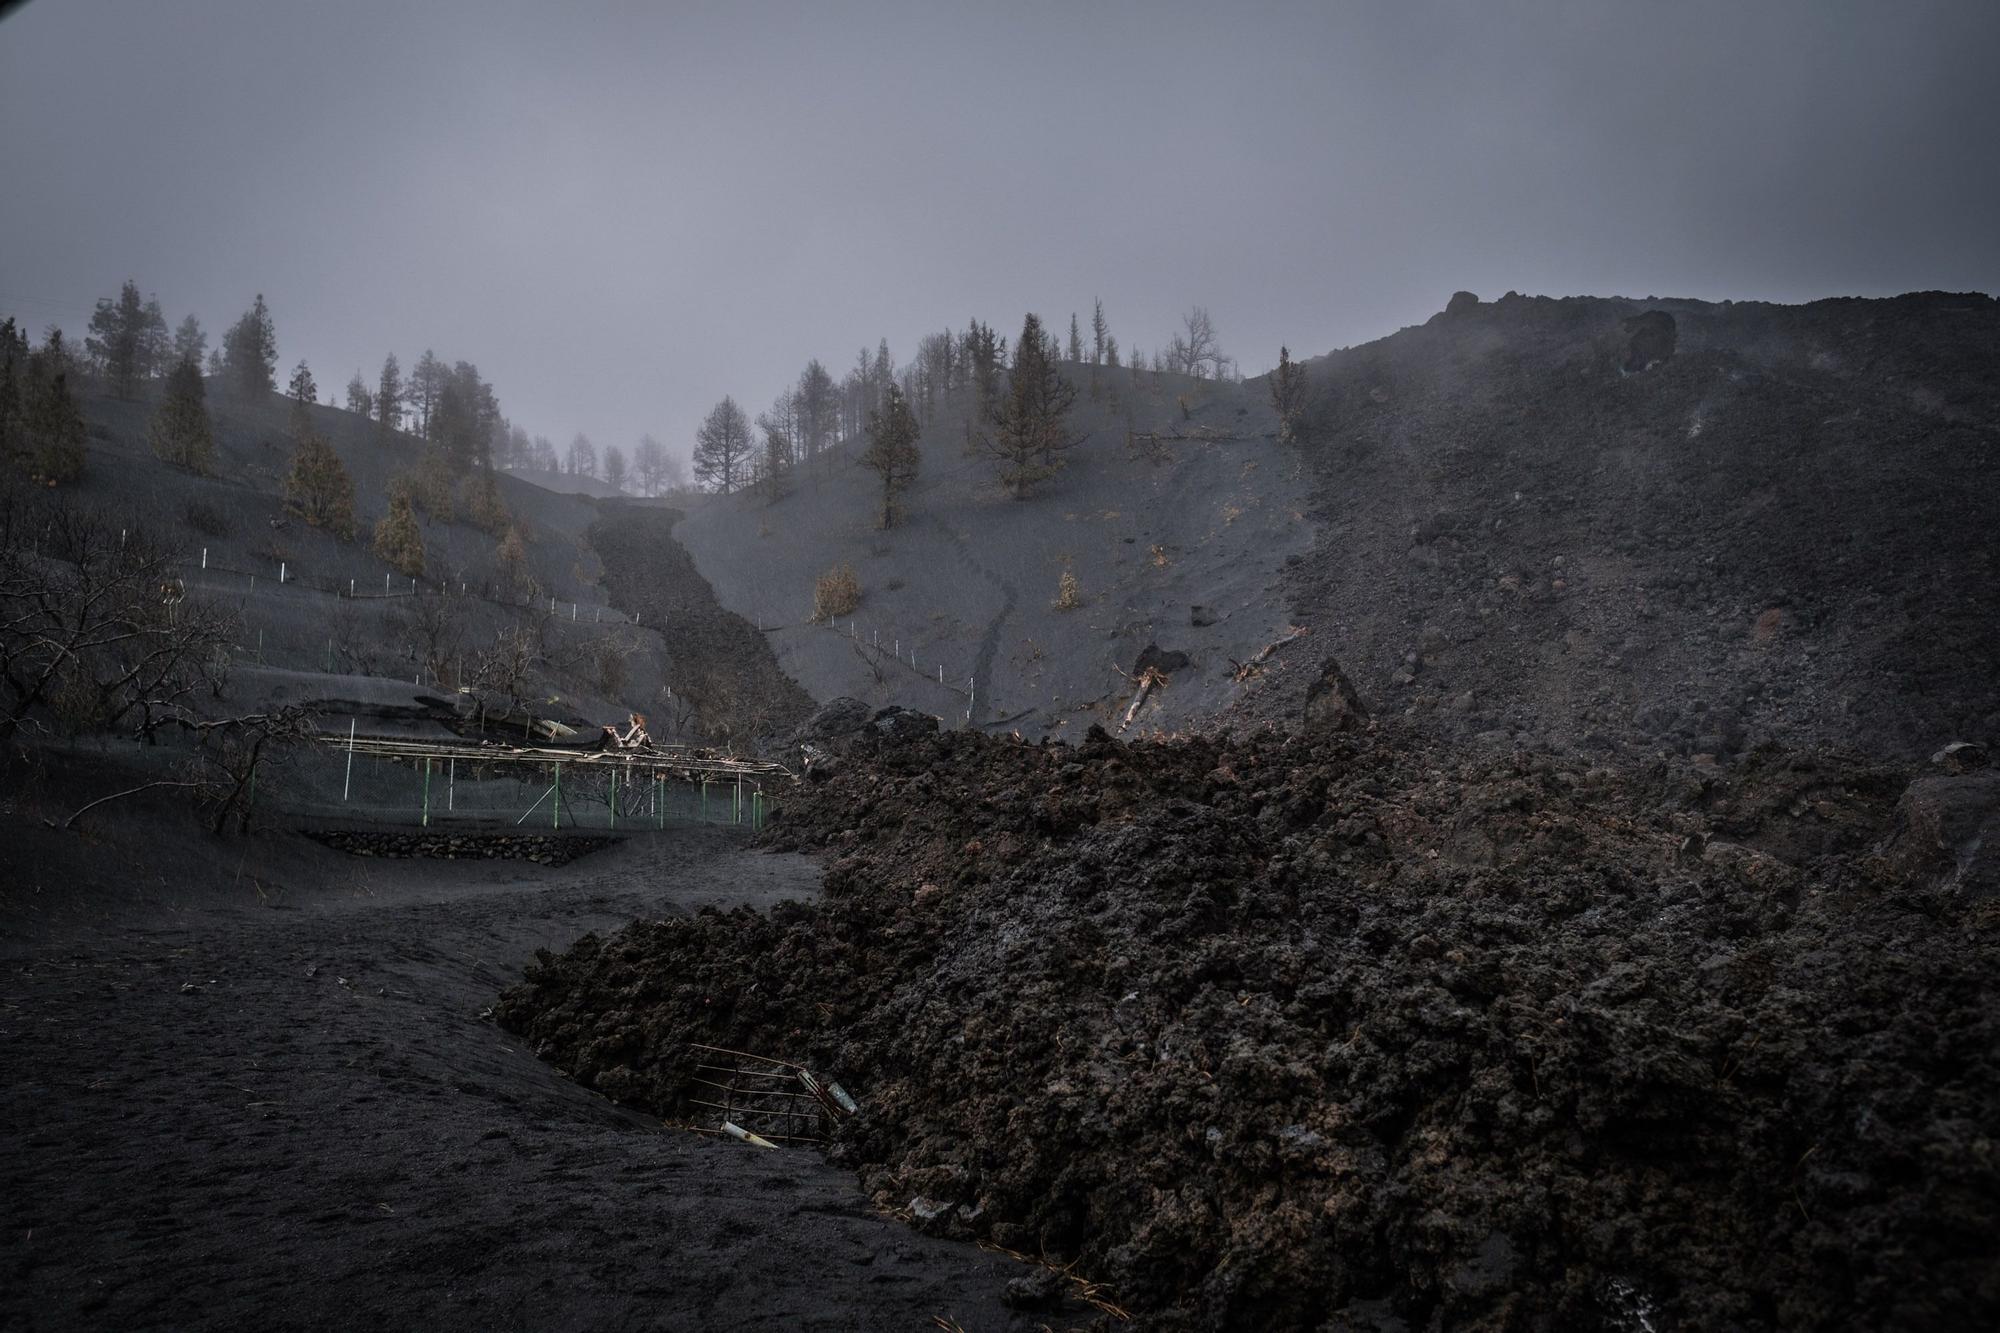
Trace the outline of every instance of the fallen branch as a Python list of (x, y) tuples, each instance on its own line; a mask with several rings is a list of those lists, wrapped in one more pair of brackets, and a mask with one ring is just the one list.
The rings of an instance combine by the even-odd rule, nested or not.
[(1119, 728), (1121, 734), (1129, 727), (1144, 704), (1156, 691), (1169, 683), (1169, 676), (1154, 667), (1149, 667), (1136, 679), (1139, 688), (1125, 714)]
[(1309, 633), (1309, 627), (1297, 626), (1288, 634), (1268, 644), (1246, 663), (1230, 659), (1233, 668), (1232, 679), (1241, 683), (1260, 673), (1263, 663), (1284, 647)]
[(116, 792), (89, 802), (75, 811), (59, 824), (51, 820), (44, 819), (44, 825), (63, 831), (69, 830), (81, 816), (90, 810), (105, 803), (151, 789), (163, 787), (186, 788), (206, 785), (198, 780), (155, 780), (127, 790)]

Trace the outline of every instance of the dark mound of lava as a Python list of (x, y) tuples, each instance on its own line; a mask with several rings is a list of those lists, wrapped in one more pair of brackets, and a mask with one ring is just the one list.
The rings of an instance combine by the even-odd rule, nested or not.
[(690, 1040), (782, 1055), (841, 1079), (863, 1102), (833, 1148), (877, 1200), (926, 1228), (1071, 1260), (1153, 1328), (1991, 1327), (2000, 1303), (1993, 1237), (2000, 1232), (2000, 985), (1993, 902), (1967, 895), (1931, 822), (1894, 812), (1908, 773), (1766, 751), (1727, 771), (1670, 764), (1618, 773), (1527, 752), (1463, 761), (1387, 743), (1385, 733), (1035, 746), (963, 733), (883, 739), (865, 732), (787, 804), (770, 840), (830, 857), (821, 903), (642, 923), (541, 961), (500, 1004), (500, 1020), (585, 1084), (668, 1116), (687, 1111)]

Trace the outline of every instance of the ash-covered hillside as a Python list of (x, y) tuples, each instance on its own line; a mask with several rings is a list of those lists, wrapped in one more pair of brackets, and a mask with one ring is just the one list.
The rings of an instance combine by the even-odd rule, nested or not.
[[(1239, 384), (1076, 365), (1075, 448), (1065, 469), (1018, 501), (969, 445), (977, 413), (948, 401), (923, 433), (921, 471), (896, 524), (882, 529), (873, 474), (855, 465), (859, 441), (816, 459), (780, 498), (757, 492), (721, 498), (677, 530), (724, 606), (762, 627), (783, 668), (820, 700), (845, 694), (1038, 735), (1075, 735), (1093, 721), (1132, 734), (1225, 721), (1292, 724), (1326, 657), (1340, 661), (1371, 712), (1401, 714), (1432, 735), (1598, 753), (1672, 751), (1726, 758), (1762, 742), (1855, 744), (1882, 754), (1926, 754), (1948, 740), (2000, 734), (2000, 459), (2000, 307), (1984, 295), (1927, 294), (1803, 305), (1602, 298), (1459, 298), (1429, 323), (1307, 363), (1309, 402), (1297, 444), (1280, 443), (1266, 378)], [(813, 620), (815, 579), (843, 565), (855, 570), (860, 603), (831, 628)], [(1130, 710), (1150, 666), (1158, 675), (1143, 708)]]
[[(193, 697), (204, 711), (221, 715), (290, 703), (310, 707), (328, 726), (354, 716), (366, 728), (434, 728), (457, 687), (518, 700), (538, 715), (581, 728), (647, 710), (669, 734), (702, 733), (708, 721), (693, 704), (665, 693), (677, 670), (693, 671), (665, 648), (675, 626), (609, 602), (605, 567), (588, 538), (601, 506), (585, 496), (557, 494), (494, 470), (444, 471), (424, 442), (349, 411), (316, 405), (306, 408), (311, 431), (337, 456), (351, 490), (352, 526), (308, 521), (285, 488), (297, 449), (297, 404), (276, 394), (244, 395), (218, 385), (205, 397), (213, 450), (199, 467), (175, 466), (155, 455), (148, 436), (164, 392), (159, 381), (142, 381), (121, 393), (80, 375), (77, 402), (85, 433), (77, 470), (58, 486), (6, 490), (15, 536), (30, 542), (44, 529), (81, 524), (163, 553), (175, 596), (216, 620), (224, 639), (204, 668), (217, 687)], [(412, 512), (418, 548), (410, 558), (388, 560), (370, 538), (394, 494), (413, 490), (427, 496)], [(672, 516), (654, 511), (637, 517), (665, 531)], [(481, 508), (480, 489), (489, 477), (497, 498)]]
[[(1840, 299), (1800, 306), (1667, 300), (1462, 298), (1427, 324), (1311, 363), (1317, 398), (1307, 452), (1315, 474), (1313, 551), (1286, 568), (1285, 601), (1354, 677), (1368, 703), (1447, 733), (1603, 751), (1620, 746), (1730, 755), (1762, 741), (1853, 744), (1881, 754), (1922, 755), (1955, 738), (1994, 739), (2000, 720), (2000, 306), (1985, 296), (1924, 293), (1887, 300)], [(1310, 676), (1279, 670), (1259, 682), (1253, 714), (1293, 713)]]
[[(923, 708), (958, 726), (969, 721), (1037, 735), (1078, 736), (1094, 722), (1117, 728), (1149, 667), (1166, 679), (1134, 721), (1133, 730), (1187, 726), (1228, 708), (1236, 696), (1235, 669), (1292, 628), (1278, 578), (1285, 558), (1309, 549), (1304, 510), (1310, 486), (1300, 453), (1276, 443), (1275, 415), (1260, 386), (1068, 363), (1062, 369), (1078, 390), (1068, 429), (1081, 439), (1058, 474), (1017, 500), (973, 441), (981, 427), (969, 391), (948, 398), (922, 434), (920, 470), (890, 527), (880, 526), (880, 483), (857, 462), (865, 440), (851, 440), (803, 466), (785, 493), (775, 498), (759, 490), (717, 498), (676, 531), (724, 605), (764, 629), (782, 667), (820, 700), (843, 696)], [(850, 613), (815, 621), (814, 588), (819, 575), (843, 566), (854, 570), (860, 599)]]

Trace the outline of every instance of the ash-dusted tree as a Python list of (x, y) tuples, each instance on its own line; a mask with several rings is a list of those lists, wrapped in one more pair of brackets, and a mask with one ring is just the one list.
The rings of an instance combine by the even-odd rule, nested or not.
[(513, 518), (500, 493), (496, 476), (491, 466), (480, 468), (466, 480), (463, 489), (463, 507), (468, 521), (491, 537), (500, 538), (513, 528)]
[(502, 591), (509, 597), (525, 595), (532, 596), (535, 589), (528, 562), (526, 546), (519, 528), (510, 524), (496, 551), (496, 567)]
[(598, 466), (597, 449), (585, 434), (578, 432), (573, 438), (566, 451), (564, 461), (564, 471), (571, 476), (595, 476)]
[(420, 577), (424, 571), (425, 553), (422, 532), (417, 520), (410, 495), (400, 488), (391, 495), (387, 514), (375, 524), (372, 545), (373, 553), (409, 578)]
[(213, 433), (205, 402), (205, 383), (197, 366), (192, 360), (182, 360), (169, 375), (164, 395), (149, 424), (148, 437), (153, 453), (168, 463), (200, 473), (209, 473), (213, 464)]
[(415, 418), (416, 432), (425, 439), (431, 438), (431, 420), (449, 374), (445, 365), (430, 349), (426, 349), (411, 374), (406, 400)]
[(858, 461), (878, 475), (882, 490), (882, 504), (878, 526), (886, 530), (893, 525), (900, 497), (917, 477), (921, 460), (918, 444), (919, 424), (904, 395), (897, 386), (891, 385), (885, 394), (881, 408), (870, 416), (868, 427), (869, 444)]
[[(165, 341), (164, 322), (156, 302), (149, 305), (142, 298), (135, 281), (125, 280), (117, 299), (101, 298), (96, 304), (85, 339), (85, 350), (95, 371), (117, 397), (129, 398), (136, 394), (139, 381), (152, 375), (157, 346)], [(152, 321), (159, 318), (161, 326), (155, 331)]]
[(59, 329), (51, 328), (43, 346), (28, 355), (18, 389), (19, 423), (13, 430), (12, 452), (23, 460), (32, 479), (50, 486), (74, 480), (84, 471), (86, 427), (70, 383), (75, 363)]
[(650, 497), (658, 494), (665, 475), (665, 452), (663, 446), (649, 434), (643, 435), (634, 450), (633, 468), (637, 483), (642, 494)]
[(317, 387), (306, 361), (302, 358), (296, 365), (288, 384), (287, 395), (290, 401), (289, 428), (294, 440), (303, 439), (312, 429), (311, 409), (316, 403)]
[(1211, 318), (1205, 307), (1195, 306), (1183, 318), (1183, 329), (1171, 338), (1167, 354), (1168, 369), (1199, 379), (1224, 378), (1230, 360), (1222, 350)]
[(796, 424), (787, 436), (795, 443), (797, 460), (803, 462), (815, 458), (833, 443), (839, 416), (839, 392), (831, 376), (817, 359), (812, 359), (801, 374), (796, 389)]
[(1071, 317), (1066, 348), (1066, 359), (1074, 364), (1084, 361), (1084, 355), (1079, 322), (1077, 314), (1073, 312)]
[(710, 412), (696, 433), (692, 469), (698, 482), (710, 489), (725, 494), (735, 492), (747, 478), (751, 452), (750, 422), (732, 397), (726, 396)]
[(373, 413), (373, 396), (358, 370), (350, 380), (346, 389), (346, 409), (351, 413), (364, 418), (372, 417)]
[(1107, 350), (1115, 350), (1115, 341), (1111, 337), (1108, 323), (1101, 299), (1095, 299), (1092, 326), (1092, 364), (1116, 364), (1115, 360), (1107, 362)]
[(277, 351), (274, 324), (260, 292), (255, 298), (253, 306), (225, 333), (223, 348), (225, 369), (233, 389), (248, 401), (275, 391), (276, 385)]
[(983, 418), (991, 414), (1003, 368), (1005, 340), (997, 337), (992, 327), (975, 318), (970, 323), (963, 345), (971, 380), (976, 393), (978, 414)]
[(11, 316), (0, 323), (0, 465), (5, 465), (17, 452), (22, 428), (22, 382), (25, 378), (30, 353), (28, 340)]
[(603, 460), (603, 479), (615, 490), (623, 492), (628, 478), (628, 468), (624, 451), (616, 445), (606, 447)]
[(1304, 367), (1290, 358), (1288, 347), (1281, 346), (1279, 365), (1270, 377), (1269, 391), (1279, 422), (1278, 436), (1281, 441), (1290, 442), (1296, 438), (1305, 407), (1307, 387)]
[(311, 526), (328, 531), (344, 542), (355, 536), (354, 492), (352, 482), (339, 456), (322, 436), (308, 424), (298, 437), (284, 485), (284, 504)]
[(190, 313), (180, 322), (174, 334), (171, 355), (175, 363), (186, 362), (195, 366), (198, 373), (207, 350), (207, 336), (196, 316)]
[(493, 391), (470, 362), (459, 361), (445, 374), (427, 420), (426, 436), (453, 471), (460, 474), (490, 462), (493, 434), (502, 421), (499, 406)]
[(170, 372), (174, 363), (173, 340), (157, 297), (148, 298), (142, 313), (139, 372), (142, 378), (151, 379), (159, 378)]
[(769, 502), (774, 502), (790, 492), (793, 466), (798, 461), (796, 449), (787, 433), (766, 416), (760, 415), (757, 424), (765, 437), (755, 467), (755, 483)]
[(385, 359), (379, 376), (375, 398), (375, 410), (380, 440), (386, 444), (403, 425), (406, 391), (397, 357), (391, 352)]
[(996, 405), (981, 441), (986, 452), (1000, 463), (1000, 478), (1016, 499), (1024, 498), (1037, 483), (1055, 474), (1064, 464), (1064, 455), (1082, 439), (1069, 431), (1068, 414), (1075, 400), (1076, 388), (1059, 373), (1052, 357), (1050, 343), (1036, 314), (1027, 315), (1016, 347), (1005, 394)]

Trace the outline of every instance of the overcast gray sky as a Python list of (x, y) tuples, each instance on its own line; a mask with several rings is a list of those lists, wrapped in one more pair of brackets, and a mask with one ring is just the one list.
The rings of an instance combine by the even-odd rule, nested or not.
[(1281, 342), (1306, 355), (1365, 340), (1430, 316), (1455, 289), (1778, 299), (2000, 286), (2000, 121), (1991, 89), (2000, 65), (2000, 2), (1951, 2), (1147, 4), (294, 4), (255, 0), (37, 0), (0, 21), (0, 311), (80, 330), (92, 302), (132, 275), (175, 321), (192, 309), (215, 336), (261, 289), (275, 314), (284, 367), (306, 356), (324, 388), (426, 348), (480, 365), (514, 420), (563, 444), (576, 431), (628, 448), (646, 430), (684, 453), (701, 415), (725, 392), (757, 411), (815, 354), (837, 375), (881, 335), (902, 361), (922, 333), (980, 316), (1012, 336), (1028, 309), (1059, 325), (1099, 297), (1125, 346), (1161, 346), (1188, 305), (1204, 304), (1248, 374), (1269, 368)]

